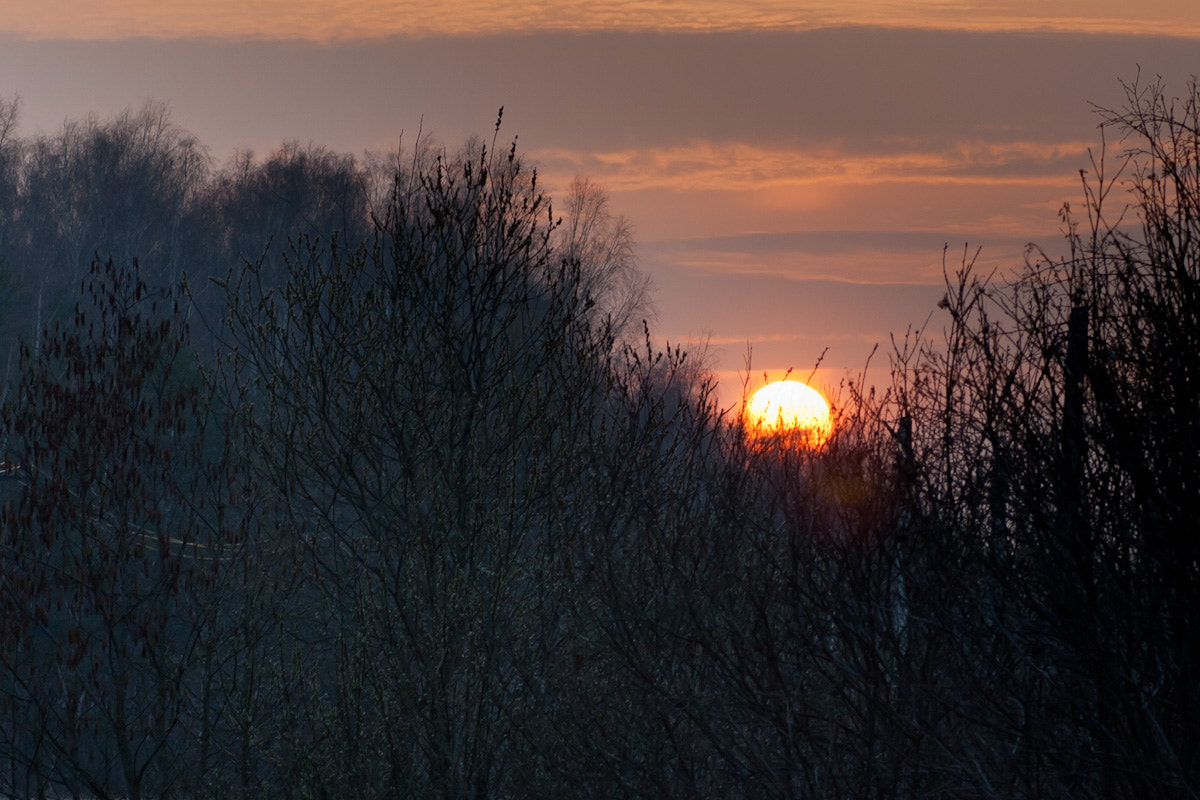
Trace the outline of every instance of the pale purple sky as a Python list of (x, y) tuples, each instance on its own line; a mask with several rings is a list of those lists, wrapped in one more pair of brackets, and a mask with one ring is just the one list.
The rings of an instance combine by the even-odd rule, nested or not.
[(1200, 68), (1200, 5), (1192, 2), (794, 3), (652, 3), (479, 5), (469, 31), (463, 6), (364, 2), (55, 2), (43, 4), (0, 3), (0, 97), (21, 96), (23, 133), (47, 132), (90, 111), (109, 116), (153, 98), (170, 103), (175, 121), (198, 136), (219, 160), (239, 146), (265, 153), (286, 138), (355, 153), (391, 145), (423, 128), (451, 147), (472, 133), (489, 133), (498, 107), (505, 106), (503, 133), (535, 160), (552, 192), (581, 174), (608, 190), (612, 204), (634, 224), (641, 264), (656, 282), (657, 333), (671, 342), (709, 340), (725, 404), (736, 402), (747, 343), (753, 346), (755, 372), (808, 374), (822, 351), (829, 349), (818, 383), (830, 384), (861, 368), (873, 345), (926, 320), (939, 298), (943, 245), (956, 261), (966, 243), (981, 246), (987, 264), (1017, 265), (1027, 241), (1055, 246), (1062, 202), (1077, 202), (1087, 148), (1100, 145), (1093, 103), (1116, 108), (1124, 101), (1119, 81), (1161, 74), (1175, 92)]

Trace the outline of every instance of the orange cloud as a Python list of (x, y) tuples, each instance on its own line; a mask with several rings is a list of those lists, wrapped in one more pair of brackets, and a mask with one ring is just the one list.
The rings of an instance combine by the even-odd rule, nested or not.
[(813, 148), (767, 147), (746, 143), (695, 140), (681, 145), (592, 153), (547, 147), (532, 154), (542, 164), (541, 171), (557, 183), (574, 174), (588, 174), (614, 193), (664, 189), (674, 191), (743, 191), (768, 192), (789, 187), (895, 182), (938, 184), (1001, 184), (1034, 185), (1044, 183), (1048, 172), (1061, 176), (1068, 165), (1082, 165), (1091, 142), (961, 141), (939, 149), (922, 149), (917, 144), (890, 143), (896, 152), (852, 153), (835, 144)]
[[(750, 232), (810, 230), (857, 230), (867, 222), (876, 229), (899, 231), (926, 230), (933, 223), (943, 232), (961, 232), (962, 240), (978, 241), (980, 236), (1052, 236), (1058, 224), (1057, 213), (1065, 200), (1075, 200), (1079, 191), (1078, 169), (1087, 164), (1087, 143), (1070, 141), (1048, 143), (963, 141), (945, 147), (869, 153), (846, 152), (834, 145), (811, 148), (766, 147), (749, 144), (696, 141), (681, 145), (595, 154), (550, 148), (531, 153), (552, 195), (577, 175), (586, 175), (606, 189), (621, 210), (660, 238), (681, 239)], [(729, 255), (699, 251), (677, 250), (674, 261), (696, 268), (779, 274), (790, 272), (785, 262), (759, 253), (743, 262)], [(829, 277), (839, 268), (842, 279), (873, 281), (896, 266), (889, 257), (864, 263), (851, 279), (845, 271), (848, 260), (843, 253), (836, 258), (808, 260), (807, 277)]]
[(979, 3), (944, 0), (870, 0), (856, 3), (771, 0), (730, 3), (725, 0), (693, 0), (684, 4), (670, 0), (612, 0), (584, 3), (561, 0), (532, 0), (522, 3), (497, 3), (492, 0), (228, 0), (111, 0), (102, 4), (89, 0), (0, 0), (0, 14), (5, 31), (29, 38), (103, 39), (200, 37), (294, 39), (325, 41), (402, 36), (482, 35), (517, 32), (606, 30), (696, 32), (767, 30), (799, 30), (848, 25), (983, 31), (1038, 31), (1156, 35), (1200, 38), (1200, 6), (1191, 0), (1147, 0), (1134, 6), (1122, 0), (1015, 0), (991, 2), (982, 10)]

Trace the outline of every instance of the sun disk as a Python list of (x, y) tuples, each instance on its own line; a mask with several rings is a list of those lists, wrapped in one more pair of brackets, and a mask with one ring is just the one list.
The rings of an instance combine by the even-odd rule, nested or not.
[(832, 432), (832, 421), (829, 404), (819, 392), (803, 383), (792, 380), (783, 380), (771, 383), (759, 389), (751, 397), (745, 409), (745, 419), (748, 430), (757, 436), (795, 435), (807, 446), (816, 447), (823, 443)]

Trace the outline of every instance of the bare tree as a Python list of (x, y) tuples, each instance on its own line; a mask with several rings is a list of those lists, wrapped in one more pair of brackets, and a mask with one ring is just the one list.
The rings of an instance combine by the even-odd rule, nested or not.
[(2, 728), (6, 793), (30, 796), (57, 795), (116, 797), (167, 796), (201, 780), (190, 732), (202, 728), (204, 712), (195, 705), (205, 627), (213, 607), (212, 591), (226, 560), (227, 530), (203, 516), (197, 504), (213, 463), (206, 457), (206, 410), (171, 296), (151, 294), (133, 269), (117, 267), (112, 261), (95, 265), (72, 323), (48, 330), (39, 349), (24, 347), (20, 382), (2, 410), (8, 485), (2, 512), (3, 648), (0, 675), (6, 721)]
[(536, 653), (553, 633), (554, 555), (563, 545), (554, 507), (570, 498), (572, 475), (582, 469), (576, 445), (593, 423), (589, 413), (602, 393), (607, 342), (588, 329), (576, 262), (554, 257), (549, 206), (515, 154), (482, 147), (467, 160), (438, 159), (426, 170), (396, 175), (393, 197), (373, 245), (307, 242), (288, 262), (288, 278), (279, 291), (262, 293), (257, 267), (230, 286), (240, 353), (260, 384), (263, 411), (248, 435), (261, 444), (260, 461), (285, 499), (297, 537), (291, 543), (320, 578), (296, 597), (312, 620), (291, 634), (299, 641), (323, 640), (320, 657), (287, 663), (291, 728), (284, 743), (307, 780), (375, 796), (394, 791), (451, 795), (494, 794), (509, 784), (523, 743), (520, 727), (544, 699), (528, 692), (537, 679)]
[(1056, 261), (1034, 250), (1027, 268), (1008, 282), (974, 276), (970, 258), (950, 281), (942, 306), (950, 315), (946, 338), (899, 354), (907, 366), (903, 414), (914, 420), (919, 489), (912, 511), (942, 545), (944, 572), (960, 582), (970, 602), (957, 614), (937, 614), (938, 623), (963, 638), (954, 667), (975, 689), (962, 724), (979, 746), (953, 747), (943, 768), (973, 775), (980, 794), (1195, 796), (1197, 791), (1194, 657), (1200, 641), (1194, 616), (1200, 572), (1191, 520), (1195, 513), (1200, 400), (1192, 358), (1200, 328), (1195, 294), (1198, 270), (1197, 97), (1194, 83), (1183, 100), (1169, 101), (1161, 84), (1133, 83), (1123, 112), (1103, 111), (1104, 131), (1118, 133), (1123, 151), (1114, 170), (1101, 151), (1084, 177), (1086, 224), (1063, 209), (1071, 255)]
[(556, 229), (556, 249), (560, 256), (579, 263), (582, 292), (596, 303), (596, 319), (608, 321), (617, 337), (627, 343), (636, 344), (639, 323), (654, 315), (649, 296), (651, 285), (649, 277), (638, 269), (635, 256), (632, 226), (626, 218), (613, 215), (609, 209), (607, 197), (601, 188), (585, 179), (578, 178), (573, 181), (568, 194), (562, 224)]

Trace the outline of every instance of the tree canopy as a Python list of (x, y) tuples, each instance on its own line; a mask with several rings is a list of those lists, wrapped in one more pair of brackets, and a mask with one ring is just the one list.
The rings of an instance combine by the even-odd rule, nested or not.
[(556, 206), (527, 159), (494, 135), (453, 152), (429, 144), (364, 160), (290, 143), (260, 160), (245, 152), (219, 168), (160, 106), (26, 140), (15, 135), (16, 104), (0, 105), (0, 266), (12, 290), (2, 333), (12, 357), (0, 409), (0, 794), (25, 797), (1013, 797), (1195, 797), (1200, 791), (1200, 552), (1193, 524), (1200, 512), (1200, 297), (1200, 90), (1172, 100), (1161, 83), (1132, 83), (1123, 109), (1101, 112), (1106, 141), (1083, 174), (1081, 210), (1062, 209), (1069, 255), (1052, 259), (1036, 248), (1012, 274), (978, 275), (970, 250), (947, 274), (942, 337), (917, 332), (894, 340), (892, 385), (876, 395), (850, 383), (830, 437), (815, 448), (785, 437), (753, 437), (714, 403), (713, 384), (693, 352), (658, 346), (628, 224), (609, 211), (602, 191), (581, 179)]

